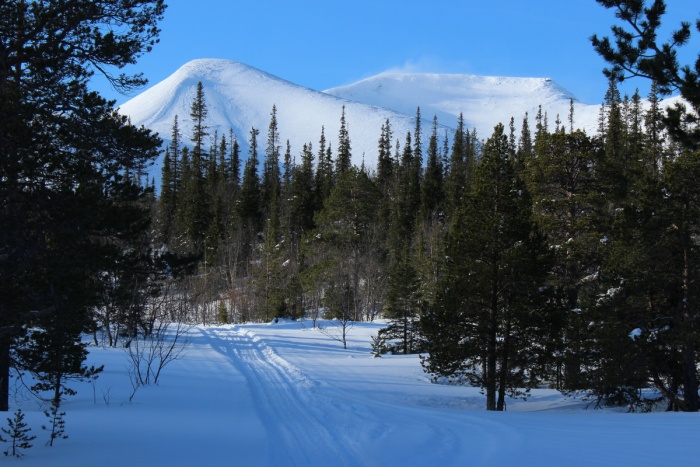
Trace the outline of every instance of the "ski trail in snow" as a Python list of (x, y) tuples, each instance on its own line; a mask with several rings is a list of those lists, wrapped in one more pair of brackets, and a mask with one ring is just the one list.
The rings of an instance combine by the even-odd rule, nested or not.
[(268, 452), (269, 465), (345, 465), (349, 466), (360, 465), (360, 458), (352, 448), (352, 441), (335, 430), (324, 425), (322, 416), (323, 412), (311, 392), (315, 383), (304, 376), (298, 369), (275, 353), (271, 348), (249, 331), (232, 328), (212, 328), (203, 330), (214, 349), (230, 358), (234, 365), (247, 378), (259, 416), (268, 433), (271, 442)]
[(250, 330), (237, 326), (202, 329), (213, 349), (230, 359), (235, 368), (244, 375), (249, 384), (258, 415), (268, 434), (269, 448), (267, 455), (269, 465), (368, 466), (383, 465), (373, 461), (376, 453), (378, 459), (383, 451), (391, 451), (395, 465), (439, 465), (443, 466), (492, 465), (505, 453), (522, 445), (522, 437), (514, 430), (498, 421), (452, 412), (435, 413), (429, 409), (370, 399), (363, 395), (308, 377), (296, 366), (281, 356), (263, 339)]

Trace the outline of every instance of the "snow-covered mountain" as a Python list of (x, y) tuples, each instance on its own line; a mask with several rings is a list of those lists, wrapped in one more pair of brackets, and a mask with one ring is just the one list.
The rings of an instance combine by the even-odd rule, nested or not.
[(401, 113), (414, 114), (418, 105), (424, 119), (437, 115), (439, 123), (454, 127), (460, 114), (463, 114), (467, 128), (476, 128), (481, 138), (488, 138), (497, 122), (507, 125), (512, 116), (515, 120), (515, 126), (519, 129), (526, 112), (529, 116), (530, 128), (534, 128), (534, 119), (540, 105), (547, 114), (551, 130), (558, 114), (562, 122), (568, 122), (571, 98), (574, 100), (574, 125), (592, 134), (597, 126), (599, 106), (579, 103), (573, 95), (555, 82), (547, 78), (525, 78), (447, 74), (409, 73), (389, 71), (346, 86), (329, 89), (323, 92), (331, 95), (368, 104), (384, 107)]
[[(228, 136), (232, 129), (246, 157), (251, 127), (260, 130), (258, 141), (261, 148), (265, 145), (272, 107), (276, 106), (281, 145), (290, 140), (293, 155), (298, 156), (304, 143), (312, 143), (317, 150), (322, 126), (327, 140), (335, 152), (343, 105), (350, 136), (354, 163), (358, 165), (364, 161), (370, 168), (376, 164), (377, 143), (383, 122), (390, 119), (395, 138), (403, 142), (406, 132), (414, 130), (416, 107), (421, 107), (424, 137), (430, 130), (433, 115), (437, 115), (441, 128), (441, 136), (446, 133), (450, 136), (461, 112), (468, 128), (477, 128), (480, 138), (488, 138), (497, 122), (507, 124), (512, 116), (519, 131), (523, 116), (528, 112), (532, 129), (539, 104), (546, 113), (552, 126), (558, 114), (562, 121), (568, 121), (570, 98), (575, 100), (575, 125), (591, 132), (595, 129), (599, 106), (578, 103), (573, 95), (551, 80), (544, 78), (517, 78), (448, 74), (386, 72), (353, 84), (321, 92), (300, 86), (239, 62), (220, 59), (199, 59), (187, 63), (167, 78), (122, 105), (119, 111), (129, 116), (134, 124), (143, 125), (157, 132), (167, 142), (170, 138), (174, 117), (178, 117), (183, 142), (188, 142), (192, 132), (190, 109), (195, 96), (197, 83), (202, 82), (207, 106), (209, 133)], [(158, 164), (152, 174), (159, 178)]]
[[(341, 113), (344, 105), (355, 165), (376, 166), (377, 144), (383, 123), (390, 119), (394, 137), (403, 143), (406, 133), (415, 129), (416, 108), (420, 107), (423, 120), (423, 145), (427, 144), (433, 116), (437, 115), (441, 127), (440, 134), (451, 137), (461, 112), (468, 129), (476, 128), (481, 139), (489, 138), (497, 122), (507, 124), (513, 116), (518, 136), (524, 115), (527, 111), (531, 130), (535, 129), (535, 119), (539, 105), (547, 116), (551, 131), (558, 116), (563, 125), (568, 126), (571, 99), (574, 103), (574, 126), (592, 134), (596, 133), (600, 105), (582, 103), (560, 85), (548, 78), (523, 78), (444, 74), (385, 72), (349, 85), (334, 88), (321, 92), (300, 86), (239, 62), (219, 59), (199, 59), (187, 63), (169, 77), (122, 105), (120, 111), (129, 116), (134, 124), (143, 125), (157, 132), (167, 142), (170, 137), (174, 116), (178, 115), (183, 142), (188, 143), (192, 133), (190, 111), (198, 81), (203, 83), (208, 115), (209, 134), (213, 137), (215, 131), (228, 137), (231, 128), (243, 150), (242, 156), (246, 159), (250, 132), (253, 127), (261, 131), (258, 140), (261, 151), (265, 145), (272, 107), (276, 105), (280, 142), (284, 146), (289, 139), (295, 158), (300, 154), (303, 144), (312, 143), (316, 152), (323, 126), (327, 143), (336, 152)], [(157, 164), (151, 172), (158, 180), (160, 172)], [(669, 106), (679, 98), (671, 98), (661, 103)]]
[(293, 156), (300, 154), (303, 144), (311, 142), (316, 151), (323, 126), (327, 142), (335, 153), (343, 105), (352, 148), (353, 162), (359, 166), (365, 157), (368, 166), (375, 166), (377, 144), (383, 123), (389, 118), (396, 135), (404, 135), (415, 128), (415, 118), (383, 108), (347, 100), (299, 86), (236, 61), (213, 59), (199, 59), (187, 63), (169, 77), (122, 105), (119, 112), (129, 116), (134, 124), (144, 126), (158, 132), (163, 139), (169, 140), (175, 115), (177, 115), (183, 142), (189, 142), (192, 132), (190, 109), (196, 94), (197, 82), (202, 82), (208, 114), (207, 122), (211, 136), (217, 131), (228, 138), (231, 128), (242, 147), (247, 150), (251, 127), (260, 130), (258, 141), (261, 150), (265, 147), (272, 108), (276, 106), (278, 126), (283, 152), (286, 139), (290, 141)]

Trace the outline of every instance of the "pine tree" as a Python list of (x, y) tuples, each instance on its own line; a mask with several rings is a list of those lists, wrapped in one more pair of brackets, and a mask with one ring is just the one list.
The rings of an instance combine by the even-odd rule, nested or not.
[(596, 0), (599, 4), (608, 9), (615, 9), (617, 18), (621, 20), (627, 28), (617, 25), (612, 27), (614, 43), (607, 37), (599, 38), (596, 34), (591, 37), (592, 44), (597, 53), (611, 66), (603, 70), (608, 78), (618, 82), (635, 77), (643, 77), (655, 82), (658, 92), (662, 95), (670, 95), (674, 90), (679, 90), (685, 101), (667, 109), (664, 119), (664, 124), (673, 139), (686, 148), (693, 150), (700, 146), (700, 128), (697, 124), (697, 116), (700, 112), (700, 69), (697, 62), (682, 67), (678, 60), (678, 50), (689, 43), (691, 36), (691, 22), (687, 21), (681, 22), (680, 27), (672, 33), (669, 42), (659, 43), (659, 29), (662, 25), (662, 18), (666, 11), (666, 3), (662, 0), (655, 0), (648, 8), (645, 1), (605, 0)]
[(539, 383), (541, 363), (551, 349), (530, 345), (536, 337), (542, 342), (548, 342), (543, 329), (551, 319), (544, 297), (539, 291), (548, 271), (548, 249), (531, 220), (531, 202), (527, 190), (515, 172), (509, 156), (508, 143), (503, 126), (499, 124), (485, 144), (482, 157), (475, 167), (472, 182), (450, 231), (446, 253), (448, 259), (444, 279), (438, 284), (435, 302), (420, 321), (428, 342), (429, 357), (423, 361), (426, 370), (436, 375), (467, 378), (485, 389), (487, 410), (505, 410), (505, 394), (521, 395), (519, 388), (533, 387)]
[[(108, 70), (132, 64), (156, 42), (165, 5), (161, 0), (121, 3), (97, 0), (93, 2), (0, 2), (0, 35), (3, 39), (3, 64), (0, 77), (0, 197), (3, 201), (0, 238), (4, 256), (0, 264), (0, 410), (7, 411), (10, 353), (22, 329), (41, 329), (39, 318), (54, 314), (56, 319), (77, 323), (74, 329), (88, 330), (91, 308), (98, 305), (103, 285), (99, 279), (121, 250), (115, 247), (118, 239), (126, 249), (137, 228), (128, 216), (135, 202), (146, 197), (145, 190), (130, 177), (158, 156), (160, 141), (147, 130), (136, 128), (113, 110), (113, 104), (87, 88), (95, 72), (103, 74), (119, 90), (135, 89), (146, 82), (141, 75), (111, 75)], [(69, 332), (52, 338), (67, 348), (79, 345), (80, 333)]]
[(53, 446), (54, 440), (59, 439), (67, 439), (68, 437), (65, 433), (65, 417), (66, 413), (59, 411), (59, 406), (55, 404), (51, 404), (51, 408), (44, 411), (45, 416), (49, 419), (50, 426), (42, 425), (42, 428), (50, 432), (49, 437), (48, 446)]
[(8, 424), (8, 428), (1, 428), (2, 432), (6, 434), (9, 438), (9, 440), (5, 440), (0, 435), (0, 441), (5, 442), (10, 442), (11, 446), (4, 452), (4, 456), (22, 457), (23, 455), (22, 451), (32, 447), (31, 441), (37, 438), (34, 436), (28, 434), (31, 430), (24, 421), (24, 415), (19, 408), (15, 413), (14, 419), (7, 418)]
[(8, 417), (7, 422), (8, 428), (2, 428), (2, 431), (11, 439), (7, 440), (0, 436), (0, 441), (7, 443), (11, 443), (10, 447), (4, 452), (5, 456), (21, 457), (25, 454), (21, 452), (32, 447), (31, 441), (35, 440), (37, 436), (29, 435), (30, 429), (24, 420), (24, 415), (20, 409), (16, 410), (14, 419)]

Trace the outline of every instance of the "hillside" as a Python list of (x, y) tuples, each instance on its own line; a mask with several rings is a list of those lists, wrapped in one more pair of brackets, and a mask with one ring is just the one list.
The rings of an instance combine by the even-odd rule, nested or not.
[(476, 129), (482, 138), (488, 138), (497, 122), (507, 124), (512, 116), (515, 120), (516, 128), (520, 128), (525, 112), (529, 114), (530, 127), (534, 129), (534, 119), (540, 105), (552, 126), (558, 114), (562, 122), (567, 122), (570, 110), (570, 99), (574, 100), (575, 127), (584, 128), (591, 134), (597, 126), (599, 106), (581, 103), (569, 92), (548, 78), (526, 78), (446, 74), (406, 73), (389, 71), (349, 85), (325, 90), (327, 94), (372, 105), (384, 107), (398, 112), (407, 113), (415, 112), (416, 106), (420, 106), (423, 117), (437, 115), (439, 122), (454, 127), (461, 112), (464, 116), (466, 127)]
[(190, 108), (196, 93), (197, 82), (202, 81), (208, 113), (209, 134), (213, 136), (215, 131), (228, 137), (229, 129), (233, 130), (241, 146), (247, 151), (251, 127), (260, 130), (259, 144), (263, 149), (272, 109), (276, 105), (280, 140), (283, 146), (290, 141), (294, 155), (298, 155), (304, 143), (311, 142), (316, 150), (323, 126), (327, 141), (335, 152), (343, 105), (345, 108), (347, 124), (350, 136), (354, 163), (359, 166), (362, 162), (364, 153), (368, 165), (374, 166), (377, 143), (383, 123), (389, 118), (396, 135), (403, 135), (415, 127), (414, 117), (370, 105), (353, 102), (299, 86), (244, 64), (230, 60), (202, 59), (187, 63), (169, 77), (122, 105), (119, 111), (129, 116), (134, 124), (143, 125), (159, 133), (165, 140), (169, 141), (174, 117), (178, 115), (183, 141), (188, 141), (191, 135)]
[[(446, 74), (387, 72), (347, 85), (320, 92), (300, 86), (239, 62), (220, 59), (199, 59), (187, 63), (168, 77), (122, 105), (119, 112), (130, 117), (134, 124), (143, 125), (157, 132), (167, 142), (170, 138), (174, 116), (178, 116), (183, 142), (188, 143), (191, 136), (190, 110), (198, 81), (203, 82), (210, 137), (216, 132), (227, 137), (232, 129), (241, 146), (243, 159), (247, 158), (248, 142), (251, 128), (258, 128), (260, 150), (264, 148), (272, 107), (276, 106), (281, 146), (290, 141), (293, 156), (299, 156), (303, 144), (310, 142), (317, 150), (322, 126), (325, 130), (326, 140), (335, 153), (342, 109), (344, 105), (351, 143), (354, 164), (374, 167), (376, 163), (377, 145), (383, 123), (390, 119), (395, 139), (403, 142), (406, 133), (414, 130), (416, 108), (421, 107), (424, 146), (435, 114), (440, 124), (440, 136), (451, 136), (461, 112), (468, 129), (476, 128), (481, 139), (489, 138), (496, 123), (503, 122), (506, 126), (512, 116), (515, 120), (515, 128), (519, 135), (524, 114), (528, 112), (531, 131), (535, 125), (535, 116), (540, 105), (547, 116), (551, 130), (558, 115), (563, 124), (568, 125), (571, 98), (574, 102), (574, 125), (592, 134), (596, 132), (600, 105), (582, 103), (560, 85), (547, 78), (524, 78)], [(160, 176), (160, 167), (157, 163), (152, 172), (157, 180)], [(666, 103), (673, 103), (678, 99), (673, 97)]]

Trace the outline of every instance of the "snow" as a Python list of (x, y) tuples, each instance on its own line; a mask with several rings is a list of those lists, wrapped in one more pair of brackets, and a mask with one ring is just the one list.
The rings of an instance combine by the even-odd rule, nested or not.
[(629, 337), (633, 340), (635, 340), (639, 338), (643, 333), (642, 329), (638, 328), (635, 328), (634, 330), (629, 333)]
[(229, 139), (229, 129), (233, 130), (242, 148), (242, 158), (247, 160), (250, 131), (253, 127), (261, 131), (258, 140), (260, 154), (265, 148), (272, 109), (276, 107), (281, 149), (284, 152), (286, 140), (290, 141), (293, 155), (300, 155), (304, 144), (312, 142), (315, 154), (323, 126), (326, 140), (336, 155), (341, 116), (344, 105), (347, 126), (350, 137), (354, 164), (359, 167), (363, 161), (363, 155), (368, 166), (375, 167), (378, 142), (384, 122), (389, 119), (397, 135), (403, 136), (415, 128), (415, 115), (404, 115), (378, 107), (349, 101), (300, 86), (239, 62), (220, 59), (199, 59), (187, 63), (167, 78), (122, 105), (119, 112), (130, 117), (132, 123), (149, 128), (159, 133), (164, 140), (170, 140), (174, 118), (177, 114), (183, 142), (188, 144), (192, 133), (191, 106), (196, 94), (197, 83), (201, 81), (208, 111), (207, 124), (212, 138), (215, 131)]
[(535, 130), (535, 119), (540, 105), (548, 117), (549, 129), (553, 130), (557, 114), (567, 129), (571, 98), (574, 99), (574, 123), (576, 128), (583, 128), (590, 134), (595, 134), (600, 105), (588, 105), (577, 101), (574, 96), (549, 78), (530, 78), (449, 74), (413, 73), (389, 71), (346, 86), (334, 88), (324, 91), (328, 94), (411, 114), (419, 104), (423, 117), (437, 115), (440, 122), (455, 127), (461, 112), (468, 129), (475, 128), (482, 139), (489, 137), (499, 122), (507, 126), (512, 116), (518, 136), (526, 111), (531, 131)]
[[(597, 131), (600, 105), (577, 102), (574, 96), (549, 78), (527, 78), (449, 74), (411, 73), (388, 71), (346, 86), (337, 87), (321, 92), (300, 86), (240, 62), (221, 59), (197, 59), (187, 63), (168, 77), (122, 105), (118, 111), (130, 118), (132, 123), (156, 131), (167, 145), (171, 137), (173, 121), (177, 114), (183, 144), (191, 145), (192, 125), (190, 113), (198, 82), (202, 82), (208, 113), (206, 122), (212, 145), (215, 132), (228, 139), (232, 129), (241, 147), (241, 158), (246, 161), (251, 127), (259, 130), (258, 142), (261, 155), (265, 147), (272, 108), (276, 106), (281, 152), (289, 139), (293, 156), (298, 160), (304, 144), (311, 143), (316, 154), (323, 126), (327, 143), (336, 155), (342, 109), (345, 105), (347, 128), (350, 136), (353, 164), (359, 167), (363, 162), (368, 169), (376, 168), (378, 142), (384, 122), (390, 119), (394, 140), (404, 144), (406, 134), (415, 130), (416, 108), (421, 107), (423, 144), (427, 148), (434, 114), (438, 117), (440, 145), (446, 136), (451, 141), (459, 114), (463, 113), (467, 129), (476, 128), (480, 139), (489, 138), (496, 124), (502, 123), (507, 126), (512, 116), (518, 138), (524, 115), (528, 113), (530, 130), (535, 131), (535, 118), (540, 104), (548, 119), (548, 128), (553, 131), (557, 115), (567, 128), (570, 109), (570, 99), (574, 98), (574, 126), (594, 135)], [(162, 158), (148, 172), (160, 186)], [(662, 101), (662, 107), (677, 102), (678, 97)]]
[(52, 448), (42, 445), (48, 435), (38, 427), (46, 421), (39, 405), (21, 391), (12, 402), (11, 413), (20, 406), (37, 438), (20, 462), (25, 466), (99, 466), (146, 465), (344, 466), (583, 465), (690, 465), (700, 456), (700, 445), (696, 441), (699, 414), (668, 413), (630, 414), (613, 410), (586, 410), (587, 403), (549, 389), (536, 389), (528, 400), (507, 400), (507, 413), (485, 412), (485, 399), (476, 388), (432, 384), (420, 365), (418, 356), (387, 356), (372, 358), (370, 344), (381, 323), (357, 323), (349, 332), (348, 349), (311, 327), (311, 322), (280, 321), (274, 324), (199, 326), (189, 329), (190, 344), (183, 358), (165, 367), (159, 385), (140, 388), (131, 402), (126, 354), (121, 350), (91, 346), (90, 363), (106, 364), (104, 373), (93, 383), (74, 384), (79, 393), (64, 402), (67, 440), (57, 440)]

